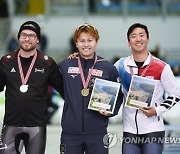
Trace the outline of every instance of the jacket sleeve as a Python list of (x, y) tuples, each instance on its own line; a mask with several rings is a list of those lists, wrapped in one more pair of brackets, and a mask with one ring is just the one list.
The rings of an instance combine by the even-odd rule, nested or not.
[(3, 71), (3, 64), (1, 60), (0, 62), (0, 91), (1, 93), (4, 89), (6, 81), (6, 79), (5, 75)]
[(167, 64), (164, 69), (161, 76), (161, 83), (164, 89), (166, 95), (167, 95), (165, 99), (160, 105), (161, 106), (155, 107), (157, 115), (158, 116), (162, 115), (162, 114), (170, 109), (177, 103), (180, 101), (180, 89), (178, 89), (178, 85), (175, 77), (174, 76), (172, 71), (169, 65)]
[[(118, 114), (120, 107), (123, 102), (123, 94), (121, 90), (121, 88), (119, 88), (119, 91), (115, 106), (114, 111), (114, 113), (109, 117), (112, 117)], [(110, 76), (111, 80), (111, 81), (118, 82), (119, 82), (119, 77), (117, 69), (116, 69), (114, 65), (113, 68), (110, 74), (111, 78)]]
[(58, 68), (58, 66), (53, 59), (53, 62), (50, 69), (51, 74), (50, 72), (49, 84), (63, 97), (64, 97), (63, 81), (63, 78)]

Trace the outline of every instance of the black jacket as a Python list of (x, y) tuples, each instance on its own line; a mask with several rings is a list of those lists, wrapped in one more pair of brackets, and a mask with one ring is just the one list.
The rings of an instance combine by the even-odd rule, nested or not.
[[(22, 84), (19, 71), (17, 59), (18, 50), (8, 55), (2, 57), (0, 63), (0, 91), (3, 91), (4, 87), (6, 87), (5, 96), (5, 109), (4, 124), (11, 126), (45, 126), (47, 118), (46, 119), (47, 105), (47, 86), (50, 85), (55, 88), (58, 92), (62, 92), (63, 85), (62, 84), (62, 78), (57, 65), (53, 59), (49, 57), (38, 51), (37, 59), (36, 60), (28, 81), (27, 82), (28, 87), (28, 91), (24, 93), (20, 92), (20, 87)], [(29, 58), (20, 58), (21, 60), (23, 71), (25, 76), (31, 62), (33, 56)]]

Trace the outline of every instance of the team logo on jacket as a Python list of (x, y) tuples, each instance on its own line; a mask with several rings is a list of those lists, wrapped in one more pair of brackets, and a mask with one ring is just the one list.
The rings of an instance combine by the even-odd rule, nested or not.
[(48, 60), (48, 56), (46, 55), (44, 55), (44, 59), (47, 60)]
[[(69, 67), (68, 69), (68, 73), (71, 74), (80, 74), (80, 72), (79, 67)], [(93, 68), (92, 75), (102, 77), (103, 71), (102, 70), (94, 69)], [(74, 76), (73, 77), (74, 79)]]
[(8, 60), (10, 57), (11, 59), (11, 55), (7, 55)]

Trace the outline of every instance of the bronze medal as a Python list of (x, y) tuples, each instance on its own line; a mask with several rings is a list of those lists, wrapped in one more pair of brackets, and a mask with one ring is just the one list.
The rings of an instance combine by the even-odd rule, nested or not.
[(89, 89), (87, 88), (85, 88), (81, 90), (82, 97), (83, 95), (84, 97), (89, 95)]

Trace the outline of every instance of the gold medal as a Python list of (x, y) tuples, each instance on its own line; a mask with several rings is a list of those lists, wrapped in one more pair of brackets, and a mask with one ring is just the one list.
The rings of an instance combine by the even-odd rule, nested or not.
[(82, 96), (88, 96), (89, 94), (89, 89), (85, 88), (81, 90), (81, 92)]
[(91, 76), (92, 75), (94, 66), (97, 60), (97, 56), (95, 56), (94, 64), (93, 65), (89, 70), (88, 75), (86, 81), (85, 79), (82, 67), (80, 59), (80, 57), (78, 57), (78, 65), (80, 73), (81, 81), (82, 79), (83, 89), (81, 91), (81, 95), (84, 96), (84, 97), (89, 95), (89, 91), (88, 86)]

